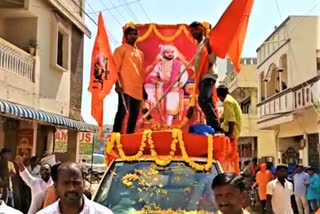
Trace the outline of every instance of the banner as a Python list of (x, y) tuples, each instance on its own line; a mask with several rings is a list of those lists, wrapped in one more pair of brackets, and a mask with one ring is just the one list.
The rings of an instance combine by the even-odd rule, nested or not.
[(82, 156), (90, 156), (91, 159), (93, 147), (93, 133), (87, 132), (79, 132), (78, 135), (79, 154), (79, 156), (83, 157), (79, 159), (87, 159)]
[(63, 153), (67, 152), (68, 148), (68, 130), (66, 129), (57, 129), (57, 131), (55, 133), (54, 153)]
[[(176, 80), (178, 76), (185, 68), (196, 52), (197, 44), (191, 35), (186, 24), (167, 25), (153, 24), (138, 25), (139, 37), (137, 43), (138, 48), (143, 52), (145, 57), (146, 76), (144, 86), (148, 95), (147, 106), (149, 109), (156, 104), (159, 99), (172, 83)], [(186, 71), (162, 101), (155, 111), (151, 114), (153, 118), (163, 124), (167, 124), (167, 126), (172, 126), (180, 124), (186, 114), (189, 104), (189, 100), (194, 84), (194, 75), (192, 67)], [(139, 128), (147, 128), (148, 120), (137, 125)], [(200, 120), (201, 112), (197, 111), (198, 115), (197, 119)]]
[(17, 132), (17, 152), (16, 150), (17, 155), (22, 156), (20, 157), (26, 156), (24, 157), (30, 158), (32, 154), (33, 140), (33, 129), (18, 129)]

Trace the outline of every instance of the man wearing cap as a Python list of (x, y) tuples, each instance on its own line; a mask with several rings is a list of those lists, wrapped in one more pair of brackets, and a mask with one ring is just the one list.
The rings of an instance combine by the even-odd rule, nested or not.
[[(145, 76), (143, 63), (144, 59), (143, 53), (136, 46), (136, 42), (138, 38), (138, 31), (133, 23), (129, 23), (124, 26), (123, 31), (124, 35), (123, 38), (123, 44), (115, 49), (113, 56), (117, 66), (119, 76), (119, 80), (116, 84), (116, 90), (118, 94), (118, 109), (115, 118), (113, 128), (113, 132), (121, 132), (122, 126), (126, 113), (126, 106), (128, 107), (129, 115), (126, 133), (132, 133), (134, 132), (140, 108), (141, 100), (145, 99), (144, 94), (143, 82)], [(124, 102), (126, 105), (125, 107)]]
[(195, 61), (195, 66), (194, 71), (196, 72), (196, 76), (195, 80), (199, 90), (198, 102), (201, 109), (204, 113), (206, 117), (206, 121), (207, 125), (211, 126), (215, 131), (220, 131), (219, 123), (215, 109), (215, 104), (213, 98), (213, 89), (215, 85), (218, 75), (215, 71), (214, 66), (216, 63), (216, 57), (213, 52), (210, 46), (210, 42), (206, 35), (207, 31), (210, 30), (210, 23), (206, 30), (205, 25), (199, 22), (195, 21), (190, 24), (189, 28), (193, 38), (197, 41), (198, 45), (198, 52), (201, 53), (197, 55)]

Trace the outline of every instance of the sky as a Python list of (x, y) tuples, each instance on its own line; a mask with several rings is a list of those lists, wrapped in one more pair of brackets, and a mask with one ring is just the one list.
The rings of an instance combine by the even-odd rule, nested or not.
[[(184, 23), (188, 24), (196, 20), (209, 22), (214, 26), (232, 0), (86, 0), (86, 11), (90, 17), (85, 17), (86, 23), (92, 34), (91, 38), (85, 37), (84, 54), (83, 87), (82, 100), (82, 116), (85, 121), (92, 124), (97, 124), (91, 114), (91, 93), (87, 91), (89, 82), (91, 61), (91, 54), (97, 30), (97, 26), (90, 18), (97, 22), (99, 11), (102, 11), (108, 33), (112, 50), (121, 44), (122, 32), (122, 26), (126, 23), (130, 21), (141, 24), (146, 23), (169, 24)], [(256, 57), (256, 50), (273, 31), (275, 27), (280, 25), (289, 15), (320, 15), (320, 0), (255, 0), (250, 19), (246, 38), (242, 55), (242, 57)], [(116, 93), (113, 91), (105, 98), (104, 105), (104, 124), (113, 124), (114, 117), (116, 113), (118, 102)]]

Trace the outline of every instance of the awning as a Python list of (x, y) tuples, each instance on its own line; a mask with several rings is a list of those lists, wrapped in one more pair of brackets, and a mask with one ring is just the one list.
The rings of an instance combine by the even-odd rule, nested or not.
[(82, 131), (95, 131), (97, 130), (97, 126), (85, 123), (86, 122), (78, 121), (74, 120), (60, 115), (47, 112), (40, 110), (34, 109), (34, 108), (18, 104), (13, 103), (2, 99), (0, 99), (0, 113), (3, 113), (8, 114), (12, 116), (24, 119), (36, 120), (42, 122), (52, 124), (56, 126), (65, 127)]

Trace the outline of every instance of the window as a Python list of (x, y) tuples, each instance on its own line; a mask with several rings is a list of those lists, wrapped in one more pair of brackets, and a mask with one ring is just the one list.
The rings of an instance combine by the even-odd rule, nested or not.
[(57, 64), (62, 67), (63, 67), (63, 32), (62, 34), (59, 30), (58, 34), (58, 38), (57, 51)]
[(263, 101), (265, 98), (265, 87), (264, 76), (264, 72), (262, 71), (259, 76), (260, 76), (260, 82), (259, 80), (260, 84), (260, 99), (261, 97), (260, 101)]
[(241, 105), (242, 113), (247, 114), (249, 114), (250, 113), (251, 101), (250, 97), (249, 97), (241, 103)]
[(69, 27), (66, 23), (65, 24), (61, 18), (57, 17), (56, 21), (54, 24), (54, 40), (55, 40), (53, 48), (54, 53), (53, 56), (53, 65), (58, 69), (63, 71), (67, 71), (70, 70), (70, 63), (71, 43), (71, 34), (70, 25)]

